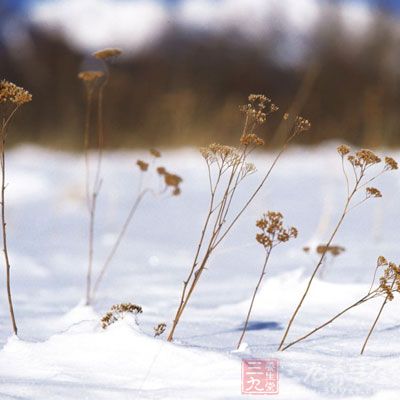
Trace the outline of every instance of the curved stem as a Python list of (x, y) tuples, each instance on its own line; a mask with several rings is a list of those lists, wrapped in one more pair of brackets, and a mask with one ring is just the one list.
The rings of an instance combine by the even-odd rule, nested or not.
[(345, 204), (344, 210), (334, 230), (326, 245), (325, 249), (322, 254), (309, 280), (305, 290), (296, 308), (289, 321), (286, 329), (279, 345), (278, 351), (283, 349), (284, 344), (292, 325), (308, 294), (312, 284), (319, 270), (322, 265), (328, 250), (334, 239), (347, 213), (352, 199), (358, 189), (358, 186), (361, 180), (363, 175), (362, 175), (356, 180), (354, 188), (352, 192), (348, 198)]
[(250, 305), (245, 322), (242, 333), (239, 340), (237, 345), (237, 349), (239, 349), (243, 339), (247, 330), (248, 324), (256, 296), (265, 275), (265, 272), (268, 262), (272, 249), (273, 248), (269, 248), (264, 263), (261, 274), (258, 281), (254, 291)]
[(6, 221), (5, 216), (5, 191), (6, 187), (5, 180), (5, 155), (6, 133), (6, 129), (13, 116), (19, 107), (16, 107), (7, 119), (2, 121), (1, 136), (1, 172), (2, 176), (1, 181), (1, 214), (2, 224), (3, 246), (3, 250), (6, 269), (6, 279), (7, 297), (11, 321), (13, 329), (14, 334), (17, 335), (18, 331), (15, 316), (12, 298), (11, 283), (11, 269), (8, 252), (7, 241)]
[(96, 293), (103, 278), (105, 273), (111, 262), (114, 256), (120, 245), (123, 238), (124, 237), (128, 227), (132, 220), (143, 198), (148, 191), (149, 190), (143, 190), (138, 196), (132, 206), (125, 221), (117, 238), (105, 262), (102, 267), (98, 276), (95, 282), (92, 293), (91, 300), (93, 301)]
[(329, 320), (323, 324), (314, 329), (307, 334), (301, 337), (290, 343), (281, 349), (281, 351), (283, 351), (291, 347), (295, 344), (309, 337), (315, 333), (331, 323), (344, 314), (353, 308), (371, 299), (370, 294), (368, 294), (361, 299), (356, 302), (339, 313)]
[[(388, 300), (389, 296), (386, 296), (381, 306), (377, 316), (372, 326), (371, 327), (367, 336), (362, 347), (360, 354), (363, 355), (364, 352), (369, 339), (373, 332), (376, 326), (386, 304)], [(394, 278), (391, 287), (393, 289), (395, 283), (395, 279)]]

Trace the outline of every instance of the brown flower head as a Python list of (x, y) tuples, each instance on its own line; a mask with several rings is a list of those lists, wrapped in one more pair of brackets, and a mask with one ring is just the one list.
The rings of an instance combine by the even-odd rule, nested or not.
[(343, 144), (341, 145), (337, 148), (338, 153), (343, 157), (348, 154), (350, 153), (350, 147), (346, 145)]
[(264, 140), (257, 136), (256, 134), (252, 133), (246, 133), (242, 135), (240, 139), (240, 143), (245, 146), (253, 145), (256, 146), (261, 146), (265, 144)]
[(116, 48), (107, 48), (95, 52), (94, 54), (93, 52), (93, 56), (98, 59), (105, 60), (112, 58), (114, 58), (122, 54), (122, 52), (120, 49)]
[(259, 94), (252, 94), (248, 96), (249, 103), (240, 107), (240, 110), (247, 116), (248, 120), (258, 125), (262, 125), (266, 120), (269, 115), (278, 110), (278, 108), (270, 99), (263, 95)]
[(165, 332), (166, 328), (166, 323), (159, 323), (156, 327), (152, 328), (154, 329), (154, 336), (156, 337), (161, 335)]
[(385, 157), (385, 169), (390, 170), (397, 170), (398, 168), (398, 163), (391, 157)]
[(156, 170), (159, 175), (165, 175), (167, 172), (165, 168), (165, 167), (160, 166), (159, 168), (158, 166)]
[(162, 157), (161, 156), (161, 152), (156, 149), (153, 148), (149, 150), (150, 154), (155, 157), (158, 158)]
[(88, 70), (90, 71), (83, 71), (78, 74), (78, 78), (86, 83), (93, 83), (99, 79), (104, 76), (104, 72), (100, 71), (92, 70)]
[(371, 187), (367, 187), (366, 190), (366, 197), (369, 198), (380, 198), (382, 197), (382, 193), (377, 188)]
[(271, 250), (272, 248), (280, 243), (288, 242), (291, 238), (295, 238), (298, 236), (298, 232), (295, 227), (285, 228), (283, 226), (283, 217), (282, 213), (269, 211), (260, 219), (256, 221), (256, 225), (261, 231), (261, 233), (257, 233), (256, 240), (267, 250)]
[(32, 96), (29, 92), (22, 88), (10, 82), (5, 80), (0, 80), (0, 104), (9, 102), (18, 106), (22, 105), (31, 101), (32, 100)]
[(138, 165), (140, 170), (144, 172), (148, 170), (149, 164), (141, 160), (139, 160), (135, 163)]

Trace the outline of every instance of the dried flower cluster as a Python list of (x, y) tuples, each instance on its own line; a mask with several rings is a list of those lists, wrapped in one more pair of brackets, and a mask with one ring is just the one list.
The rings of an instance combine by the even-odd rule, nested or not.
[(297, 116), (295, 120), (295, 130), (297, 134), (307, 131), (311, 129), (311, 123), (306, 119), (300, 116)]
[(146, 172), (148, 169), (149, 165), (150, 164), (141, 160), (137, 160), (137, 162), (136, 163), (141, 171)]
[(240, 106), (240, 110), (245, 114), (247, 118), (249, 123), (254, 123), (258, 125), (265, 123), (268, 116), (279, 109), (270, 99), (263, 95), (259, 94), (251, 94), (248, 98), (248, 103), (244, 105)]
[(298, 232), (295, 227), (285, 228), (283, 225), (283, 215), (279, 212), (268, 211), (270, 212), (265, 213), (261, 219), (257, 220), (256, 225), (262, 232), (256, 235), (256, 240), (267, 249), (271, 248), (275, 246), (280, 243), (288, 242), (291, 238), (295, 238), (298, 236)]
[(166, 328), (166, 323), (160, 323), (152, 329), (154, 329), (154, 337), (160, 336), (161, 335), (165, 332)]
[(94, 57), (101, 60), (106, 60), (117, 57), (122, 54), (122, 51), (120, 49), (116, 48), (107, 48), (94, 52), (93, 55)]
[(95, 70), (86, 70), (88, 71), (83, 71), (78, 73), (78, 78), (86, 83), (93, 82), (100, 78), (104, 76), (104, 72)]
[(123, 319), (126, 314), (130, 314), (137, 315), (142, 313), (142, 307), (135, 304), (129, 303), (123, 303), (119, 304), (113, 305), (110, 309), (101, 319), (102, 328), (105, 329), (112, 324), (121, 319)]
[(330, 245), (328, 246), (323, 244), (319, 244), (316, 249), (316, 253), (319, 254), (328, 253), (335, 257), (340, 255), (341, 253), (345, 252), (345, 248), (341, 246), (335, 245)]
[[(246, 201), (238, 207), (236, 195), (244, 179), (257, 170), (254, 164), (248, 161), (248, 157), (256, 147), (264, 145), (264, 141), (256, 132), (266, 121), (271, 114), (279, 109), (267, 96), (251, 94), (246, 105), (239, 107), (245, 116), (243, 130), (237, 147), (214, 143), (200, 149), (201, 153), (207, 164), (210, 195), (210, 202), (195, 255), (187, 277), (184, 281), (179, 305), (167, 340), (172, 341), (175, 330), (195, 288), (199, 281), (202, 274), (206, 269), (211, 255), (227, 236), (268, 179), (273, 169), (291, 141), (298, 133), (309, 128), (309, 122), (301, 117), (296, 119), (294, 131), (290, 130), (284, 144), (255, 190), (251, 192)], [(275, 232), (274, 241), (284, 242), (297, 235), (295, 228), (286, 229), (282, 227)], [(260, 234), (258, 238), (266, 247), (269, 243), (267, 235)]]
[(32, 100), (32, 95), (26, 90), (10, 82), (5, 80), (0, 80), (0, 104), (9, 102), (17, 106), (19, 106), (29, 102)]
[(256, 226), (262, 231), (256, 235), (256, 240), (261, 244), (262, 244), (266, 252), (264, 262), (259, 279), (255, 287), (241, 335), (237, 344), (237, 349), (239, 349), (246, 333), (251, 314), (256, 296), (266, 274), (266, 270), (270, 256), (274, 247), (280, 244), (288, 241), (292, 238), (296, 238), (298, 234), (297, 228), (292, 227), (288, 228), (284, 228), (283, 223), (283, 215), (279, 212), (270, 211), (262, 215), (262, 218), (256, 221)]
[[(346, 183), (347, 193), (347, 197), (342, 214), (325, 247), (321, 249), (320, 257), (306, 286), (305, 290), (290, 319), (281, 340), (278, 350), (284, 350), (291, 345), (285, 346), (285, 341), (296, 318), (310, 290), (312, 283), (320, 270), (328, 253), (331, 252), (330, 248), (333, 241), (347, 214), (353, 209), (359, 206), (371, 198), (378, 198), (382, 197), (380, 190), (374, 187), (368, 186), (371, 182), (387, 171), (393, 170), (398, 168), (397, 163), (392, 157), (385, 157), (385, 164), (382, 170), (374, 173), (370, 172), (371, 167), (378, 165), (383, 161), (373, 151), (366, 149), (362, 149), (352, 154), (349, 146), (342, 144), (337, 149), (342, 161), (342, 168)], [(365, 189), (365, 197), (355, 205), (353, 200), (361, 189)], [(352, 172), (348, 173), (345, 166), (348, 165)], [(347, 159), (348, 164), (344, 165)]]
[[(355, 167), (359, 167), (362, 169), (366, 169), (366, 167), (373, 165), (378, 164), (382, 161), (374, 152), (368, 149), (361, 149), (354, 154), (348, 155), (347, 158), (350, 163)], [(343, 156), (341, 152), (341, 146), (339, 146), (338, 151)]]
[(383, 256), (378, 258), (377, 266), (385, 268), (379, 280), (379, 285), (375, 292), (381, 295), (387, 296), (388, 301), (392, 301), (394, 297), (394, 292), (400, 292), (400, 264), (399, 266), (392, 262), (387, 261)]

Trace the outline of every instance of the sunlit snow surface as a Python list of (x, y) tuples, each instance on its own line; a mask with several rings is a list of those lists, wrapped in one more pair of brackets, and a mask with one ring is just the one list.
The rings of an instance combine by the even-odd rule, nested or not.
[[(345, 189), (339, 158), (333, 144), (311, 149), (291, 149), (280, 161), (267, 184), (211, 261), (176, 332), (176, 345), (152, 337), (153, 326), (161, 322), (170, 323), (179, 299), (179, 294), (197, 243), (208, 200), (206, 167), (195, 149), (165, 151), (161, 163), (183, 177), (182, 194), (179, 198), (148, 198), (137, 214), (125, 240), (111, 266), (93, 309), (82, 306), (87, 260), (87, 214), (84, 189), (84, 162), (82, 156), (27, 147), (11, 150), (8, 155), (7, 216), (14, 299), (20, 338), (12, 338), (5, 297), (3, 272), (0, 311), (0, 399), (246, 399), (241, 393), (241, 357), (280, 358), (281, 370), (279, 399), (359, 398), (386, 399), (398, 398), (400, 384), (398, 380), (400, 316), (397, 300), (387, 306), (363, 357), (358, 355), (364, 339), (380, 305), (380, 301), (368, 304), (350, 313), (323, 331), (284, 353), (277, 353), (276, 348), (291, 312), (298, 301), (316, 259), (301, 249), (326, 241), (344, 204)], [(322, 276), (316, 281), (291, 334), (294, 338), (328, 319), (363, 295), (368, 290), (377, 257), (381, 254), (399, 263), (400, 223), (400, 176), (395, 172), (386, 174), (375, 184), (383, 191), (383, 199), (371, 200), (350, 214), (334, 243), (347, 247), (344, 254), (325, 265)], [(95, 259), (97, 269), (106, 255), (135, 195), (138, 182), (137, 159), (147, 157), (146, 152), (113, 152), (105, 155), (103, 184), (99, 202)], [(257, 299), (249, 331), (245, 338), (248, 348), (245, 353), (234, 353), (251, 295), (258, 278), (264, 253), (255, 240), (255, 220), (266, 210), (283, 211), (287, 224), (298, 226), (300, 234), (298, 239), (277, 249), (272, 255), (264, 285)], [(139, 330), (124, 321), (103, 332), (98, 319), (113, 303), (134, 302), (143, 306)], [(259, 170), (241, 189), (239, 197), (244, 200), (272, 160), (272, 153), (258, 153), (253, 158)]]

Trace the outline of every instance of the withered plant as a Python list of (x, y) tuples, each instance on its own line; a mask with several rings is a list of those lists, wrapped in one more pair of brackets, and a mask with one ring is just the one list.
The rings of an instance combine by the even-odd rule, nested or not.
[(102, 328), (105, 329), (117, 321), (123, 319), (125, 315), (130, 314), (135, 316), (135, 322), (137, 323), (136, 316), (142, 313), (142, 307), (135, 304), (129, 303), (123, 303), (119, 304), (113, 305), (110, 309), (101, 319)]
[[(377, 298), (383, 298), (383, 302), (363, 344), (361, 351), (361, 354), (363, 354), (370, 337), (372, 334), (387, 303), (388, 302), (394, 300), (394, 294), (400, 292), (400, 264), (399, 266), (392, 262), (388, 262), (382, 255), (377, 259), (377, 264), (372, 282), (369, 290), (367, 294), (348, 307), (343, 310), (326, 322), (311, 331), (305, 335), (297, 339), (285, 346), (282, 350), (285, 350), (307, 338), (327, 326), (346, 313), (358, 306)], [(376, 285), (376, 277), (378, 270), (384, 268), (378, 283)]]
[(265, 251), (265, 257), (260, 276), (254, 291), (244, 325), (243, 330), (237, 345), (238, 350), (246, 333), (255, 298), (265, 276), (268, 262), (273, 249), (279, 245), (288, 241), (292, 238), (296, 238), (298, 234), (296, 227), (285, 228), (283, 225), (283, 217), (282, 213), (270, 211), (263, 215), (261, 219), (257, 220), (256, 225), (260, 230), (261, 232), (257, 233), (256, 238), (257, 242), (261, 244)]
[[(161, 153), (155, 149), (151, 149), (149, 154), (153, 157), (149, 163), (142, 160), (137, 160), (136, 164), (140, 173), (139, 184), (136, 195), (132, 201), (132, 205), (122, 225), (118, 235), (111, 248), (96, 278), (91, 295), (91, 300), (94, 300), (95, 296), (107, 270), (121, 243), (131, 222), (141, 203), (147, 194), (152, 194), (156, 196), (168, 195), (177, 196), (181, 193), (180, 185), (182, 181), (181, 177), (175, 174), (168, 172), (164, 166), (157, 166), (156, 160), (161, 158)], [(150, 176), (156, 174), (159, 178), (155, 185)]]
[[(94, 250), (96, 213), (98, 197), (102, 186), (102, 166), (104, 147), (103, 113), (104, 91), (109, 79), (109, 70), (107, 63), (121, 54), (121, 50), (111, 48), (95, 52), (93, 56), (100, 62), (101, 68), (96, 70), (89, 70), (80, 72), (77, 77), (84, 82), (86, 97), (86, 107), (84, 133), (84, 140), (86, 175), (86, 199), (89, 216), (88, 249), (88, 264), (86, 276), (86, 304), (90, 304), (93, 300), (96, 293), (113, 258), (119, 247), (128, 227), (132, 220), (141, 202), (147, 193), (160, 194), (166, 192), (168, 188), (172, 188), (172, 195), (180, 195), (180, 184), (182, 180), (179, 176), (170, 173), (163, 167), (159, 167), (157, 171), (163, 182), (160, 190), (156, 190), (149, 186), (143, 187), (143, 176), (155, 163), (153, 159), (151, 164), (141, 160), (136, 161), (141, 173), (138, 191), (126, 218), (110, 251), (96, 278), (94, 280)], [(90, 154), (92, 130), (91, 123), (94, 115), (97, 122), (95, 150), (96, 159), (93, 168), (90, 161)], [(153, 148), (150, 152), (154, 159), (159, 158), (162, 154)], [(97, 109), (92, 110), (97, 101)]]
[[(175, 331), (185, 309), (203, 273), (207, 268), (210, 258), (216, 249), (228, 235), (233, 227), (261, 189), (270, 175), (274, 167), (292, 139), (302, 132), (310, 129), (310, 123), (302, 117), (296, 117), (280, 150), (266, 173), (258, 185), (249, 195), (246, 201), (236, 209), (234, 205), (237, 193), (245, 179), (256, 171), (255, 166), (247, 160), (256, 147), (264, 145), (264, 140), (259, 137), (256, 132), (278, 108), (272, 101), (263, 95), (249, 95), (249, 103), (240, 108), (245, 117), (244, 125), (239, 146), (234, 147), (218, 144), (212, 144), (200, 150), (207, 165), (210, 196), (209, 204), (192, 265), (190, 266), (188, 275), (184, 281), (179, 303), (167, 340), (172, 342)], [(284, 122), (288, 120), (287, 114), (284, 115)]]
[(154, 329), (154, 337), (156, 337), (161, 335), (165, 332), (166, 328), (166, 323), (160, 323), (152, 329)]
[[(278, 350), (283, 350), (285, 347), (285, 341), (296, 318), (308, 294), (312, 284), (320, 269), (328, 253), (328, 251), (346, 216), (354, 209), (372, 198), (378, 198), (382, 197), (380, 190), (369, 185), (373, 181), (384, 173), (389, 171), (398, 169), (398, 164), (392, 157), (385, 157), (384, 162), (371, 150), (364, 149), (360, 150), (353, 154), (348, 146), (344, 145), (340, 145), (337, 150), (341, 158), (342, 169), (346, 184), (346, 192), (347, 194), (343, 211), (331, 235), (324, 248), (309, 280), (307, 284), (304, 292), (289, 321), (279, 346)], [(380, 169), (375, 168), (383, 164)]]
[[(78, 74), (78, 78), (84, 82), (86, 94), (86, 106), (84, 136), (85, 165), (86, 169), (86, 198), (89, 215), (88, 254), (88, 265), (86, 277), (86, 304), (90, 304), (91, 298), (92, 278), (94, 247), (94, 234), (97, 202), (102, 184), (102, 178), (101, 174), (104, 145), (103, 112), (103, 105), (104, 89), (109, 79), (109, 71), (106, 64), (108, 60), (116, 57), (122, 53), (119, 49), (106, 49), (94, 53), (93, 56), (102, 64), (100, 69), (83, 71)], [(96, 159), (93, 177), (91, 177), (91, 168), (89, 154), (91, 143), (92, 102), (97, 100), (97, 122), (96, 145)]]
[(1, 126), (0, 130), (1, 140), (1, 152), (0, 156), (1, 170), (1, 218), (2, 224), (3, 250), (6, 273), (6, 279), (7, 297), (11, 321), (14, 334), (17, 335), (18, 331), (14, 311), (11, 288), (11, 269), (7, 244), (7, 236), (5, 210), (6, 171), (6, 162), (5, 153), (8, 130), (10, 124), (19, 108), (32, 100), (31, 94), (27, 91), (6, 80), (2, 80), (0, 83), (0, 110)]

